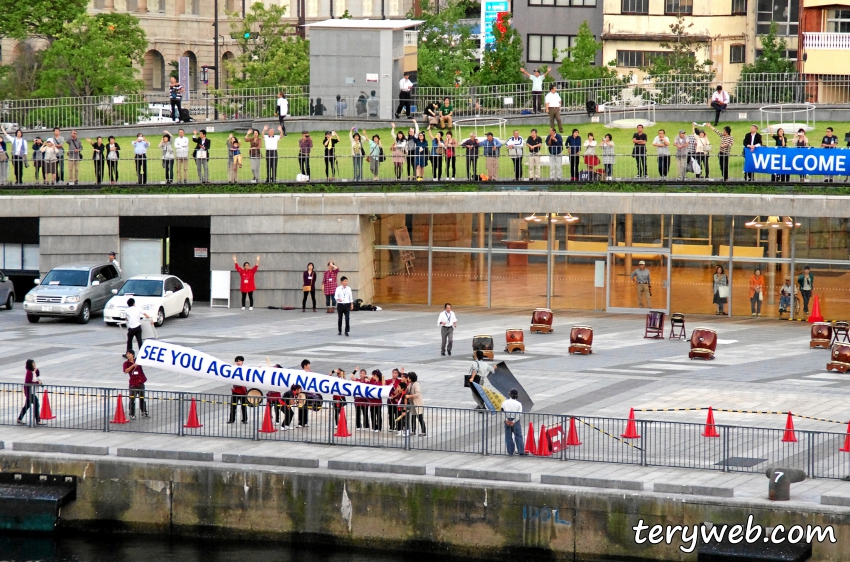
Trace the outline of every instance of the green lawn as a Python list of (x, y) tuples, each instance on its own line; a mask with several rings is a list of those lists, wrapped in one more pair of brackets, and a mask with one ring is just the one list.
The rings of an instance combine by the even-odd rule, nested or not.
[[(630, 157), (632, 129), (606, 129), (602, 122), (575, 126), (565, 125), (565, 137), (574, 128), (579, 129), (581, 136), (585, 138), (588, 132), (593, 132), (598, 143), (607, 132), (612, 134), (618, 154), (613, 177), (625, 180), (636, 176), (635, 161)], [(279, 145), (280, 158), (277, 176), (278, 181), (294, 181), (299, 169), (297, 158), (299, 134), (288, 134)], [(209, 135), (212, 143), (209, 167), (211, 180), (224, 183), (227, 179), (227, 161), (226, 140), (230, 133), (213, 133)], [(736, 143), (730, 161), (730, 179), (742, 179), (743, 168), (742, 143), (744, 134), (749, 131), (749, 122), (729, 122)], [(135, 137), (119, 137), (118, 141), (122, 149), (119, 170), (120, 183), (136, 183), (132, 144)], [(337, 131), (341, 140), (336, 148), (339, 168), (338, 181), (343, 179), (350, 183), (353, 178), (353, 167), (347, 130)], [(161, 184), (165, 178), (161, 162), (161, 152), (156, 146), (162, 137), (149, 137), (148, 174), (150, 184)], [(390, 151), (392, 142), (389, 128), (370, 128), (367, 135), (379, 134), (388, 159), (380, 166), (379, 178), (383, 180), (395, 180)], [(325, 131), (312, 132), (314, 147), (310, 162), (313, 182), (325, 181), (324, 163), (321, 142)], [(850, 122), (823, 122), (817, 124), (816, 129), (808, 133), (810, 144), (818, 146), (827, 126), (832, 126), (839, 139), (839, 146), (843, 146), (844, 133), (850, 130)], [(671, 138), (682, 128), (690, 135), (691, 123), (666, 122), (647, 127), (646, 132), (650, 144), (660, 128), (664, 129)], [(84, 161), (81, 165), (80, 183), (94, 183), (94, 172), (91, 156), (92, 152), (84, 141)], [(719, 168), (716, 155), (720, 140), (713, 132), (707, 131), (713, 147), (710, 163), (711, 178), (719, 177)], [(240, 182), (249, 182), (252, 178), (246, 144), (242, 141), (243, 165), (238, 177)], [(499, 179), (513, 179), (513, 168), (504, 150), (500, 159)], [(658, 176), (654, 147), (648, 145), (648, 164), (650, 179)], [(466, 178), (466, 172), (463, 151), (459, 151), (456, 163), (458, 180)], [(537, 131), (544, 137), (548, 132), (548, 118), (541, 116)], [(189, 182), (198, 180), (194, 161), (189, 159)], [(34, 168), (31, 164), (25, 171), (26, 183), (33, 183)], [(533, 126), (518, 126), (521, 135), (526, 138)], [(373, 177), (365, 161), (363, 177), (368, 181)], [(432, 180), (432, 165), (425, 169), (425, 180)], [(406, 132), (410, 122), (399, 121), (395, 123)], [(671, 165), (670, 178), (675, 177), (675, 161)], [(479, 162), (479, 174), (484, 172), (483, 157)], [(242, 140), (247, 131), (240, 131), (234, 134)], [(542, 178), (548, 179), (548, 168), (543, 167)], [(765, 145), (774, 145), (771, 138), (764, 138)], [(464, 128), (461, 133), (465, 139), (470, 129)], [(265, 161), (260, 167), (265, 181)], [(168, 130), (175, 134), (178, 127), (169, 126)], [(569, 177), (569, 167), (565, 166), (564, 176)], [(523, 176), (527, 178), (527, 166), (523, 167)], [(355, 122), (344, 122), (348, 126), (361, 124)], [(757, 178), (761, 181), (769, 181), (769, 177)], [(13, 179), (11, 165), (8, 176)], [(404, 169), (402, 179), (406, 179), (407, 173)], [(507, 137), (513, 132), (509, 127)], [(601, 146), (596, 153), (601, 156)], [(442, 172), (445, 178), (445, 163)]]

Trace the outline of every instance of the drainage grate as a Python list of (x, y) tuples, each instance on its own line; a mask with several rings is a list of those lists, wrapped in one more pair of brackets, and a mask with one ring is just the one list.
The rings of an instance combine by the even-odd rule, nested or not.
[(746, 468), (750, 468), (767, 461), (768, 459), (748, 457), (729, 457), (729, 458), (722, 460), (715, 465), (718, 466), (737, 467)]

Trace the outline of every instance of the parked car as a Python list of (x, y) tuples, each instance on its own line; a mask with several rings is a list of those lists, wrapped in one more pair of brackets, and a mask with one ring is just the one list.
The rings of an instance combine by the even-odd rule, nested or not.
[(112, 290), (120, 288), (123, 281), (120, 271), (111, 263), (73, 263), (54, 268), (42, 279), (35, 279), (36, 287), (29, 291), (24, 300), (24, 308), (29, 322), (36, 323), (43, 317), (72, 317), (82, 324), (88, 323), (92, 313), (102, 310), (112, 294)]
[(189, 285), (172, 275), (139, 275), (128, 279), (120, 289), (112, 291), (114, 295), (107, 303), (103, 314), (104, 322), (108, 324), (124, 322), (127, 301), (130, 297), (134, 298), (136, 306), (149, 315), (155, 318), (155, 326), (160, 327), (167, 317), (178, 315), (182, 318), (188, 317), (193, 303), (193, 294)]
[(0, 304), (5, 303), (6, 310), (12, 310), (15, 300), (14, 286), (11, 280), (0, 269)]

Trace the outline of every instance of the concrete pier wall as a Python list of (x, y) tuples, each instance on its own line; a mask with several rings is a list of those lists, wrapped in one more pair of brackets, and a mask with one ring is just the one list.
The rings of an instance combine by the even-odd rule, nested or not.
[(209, 535), (282, 540), (294, 538), (387, 549), (411, 549), (486, 559), (537, 553), (558, 561), (622, 557), (650, 560), (696, 560), (696, 553), (684, 554), (674, 545), (635, 545), (633, 527), (642, 519), (646, 525), (693, 525), (708, 521), (718, 524), (746, 524), (749, 514), (762, 526), (811, 524), (833, 526), (837, 543), (814, 543), (812, 561), (846, 561), (850, 534), (850, 511), (846, 508), (790, 502), (773, 503), (637, 491), (395, 474), (249, 465), (234, 466), (215, 462), (188, 462), (3, 452), (0, 456), (0, 471), (75, 475), (79, 477), (76, 501), (62, 509), (59, 525), (63, 528), (108, 529), (139, 533), (169, 533), (179, 535)]

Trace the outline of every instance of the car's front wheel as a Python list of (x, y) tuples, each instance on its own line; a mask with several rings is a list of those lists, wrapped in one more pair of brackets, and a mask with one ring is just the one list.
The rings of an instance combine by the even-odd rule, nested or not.
[(12, 310), (15, 302), (14, 295), (13, 293), (9, 293), (7, 300), (5, 305), (7, 310)]
[(81, 310), (77, 318), (77, 322), (80, 324), (86, 324), (89, 322), (91, 315), (91, 306), (89, 302), (84, 302), (81, 308)]
[(159, 308), (154, 325), (157, 327), (161, 327), (164, 322), (165, 318), (164, 308)]
[(186, 318), (190, 315), (191, 306), (187, 298), (184, 302), (182, 310), (180, 314), (180, 318)]
[(40, 317), (35, 315), (27, 314), (27, 320), (31, 323), (38, 323), (40, 319)]

